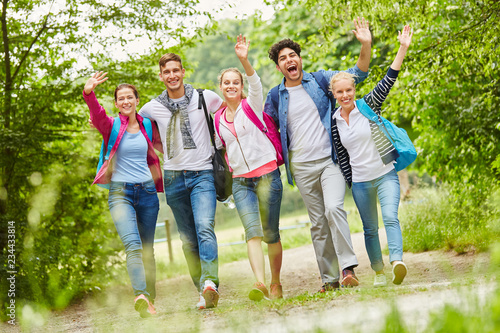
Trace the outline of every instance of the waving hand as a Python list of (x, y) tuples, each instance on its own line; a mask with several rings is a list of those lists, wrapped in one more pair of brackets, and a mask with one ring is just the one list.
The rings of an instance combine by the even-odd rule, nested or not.
[(88, 95), (94, 90), (96, 86), (104, 82), (109, 78), (105, 76), (108, 74), (106, 73), (108, 72), (104, 73), (101, 71), (93, 74), (91, 78), (89, 78), (84, 87), (84, 91), (86, 95)]

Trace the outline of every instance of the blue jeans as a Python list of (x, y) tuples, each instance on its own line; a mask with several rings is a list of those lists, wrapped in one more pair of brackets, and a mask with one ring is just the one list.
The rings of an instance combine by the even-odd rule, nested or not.
[(247, 241), (255, 237), (263, 237), (264, 242), (271, 244), (277, 243), (280, 239), (279, 230), (279, 218), (283, 187), (280, 175), (279, 168), (273, 171), (260, 177), (250, 178), (237, 177), (233, 179), (233, 183), (232, 187), (234, 200), (239, 215), (245, 230), (246, 240)]
[(219, 282), (218, 275), (218, 250), (216, 236), (214, 230), (214, 221), (216, 205), (216, 195), (212, 170), (194, 171), (176, 171), (164, 170), (164, 180), (166, 200), (174, 215), (182, 243), (183, 250), (192, 280), (199, 292), (206, 280), (211, 280), (218, 286)]
[(371, 264), (372, 270), (379, 271), (383, 269), (383, 263), (381, 249), (378, 234), (377, 196), (379, 197), (383, 220), (387, 236), (390, 263), (396, 260), (402, 260), (403, 250), (403, 243), (401, 230), (398, 217), (398, 209), (400, 198), (400, 188), (398, 176), (395, 170), (393, 170), (378, 178), (371, 181), (361, 182), (353, 182), (352, 187), (352, 194), (362, 220), (364, 231), (365, 245)]
[(150, 300), (154, 300), (156, 293), (155, 287), (156, 277), (156, 268), (154, 252), (154, 237), (159, 207), (159, 202), (154, 182), (154, 180), (143, 183), (131, 183), (111, 182), (108, 201), (109, 209), (117, 231), (125, 247), (128, 274), (130, 278), (135, 295), (145, 294)]

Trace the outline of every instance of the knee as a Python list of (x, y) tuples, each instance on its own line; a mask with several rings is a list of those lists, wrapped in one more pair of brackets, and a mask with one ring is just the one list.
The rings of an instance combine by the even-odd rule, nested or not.
[(265, 243), (269, 244), (273, 244), (279, 242), (280, 240), (279, 226), (277, 226), (263, 225), (263, 239)]
[(196, 232), (198, 237), (204, 238), (208, 237), (212, 237), (215, 235), (214, 228), (214, 221), (212, 220), (205, 220), (198, 223)]
[(374, 236), (378, 235), (378, 225), (374, 224), (373, 225), (369, 224), (371, 225), (364, 225), (363, 227), (364, 233), (365, 235)]
[(343, 207), (343, 203), (341, 202), (329, 202), (325, 204), (325, 211), (327, 215), (328, 216), (332, 216), (330, 215), (337, 216), (343, 214), (345, 214), (345, 211)]
[(125, 250), (127, 258), (128, 259), (142, 258), (142, 247), (134, 246), (129, 246), (131, 247), (126, 247), (126, 250)]
[(182, 233), (180, 233), (180, 237), (182, 244), (182, 248), (185, 250), (189, 250), (194, 249), (198, 247), (198, 243), (196, 234), (195, 233), (191, 234), (188, 234), (184, 232)]
[(279, 231), (277, 232), (265, 232), (264, 235), (263, 241), (267, 244), (274, 244), (279, 242), (280, 240), (280, 236)]
[(385, 226), (386, 225), (390, 225), (399, 224), (398, 213), (397, 206), (395, 207), (390, 207), (392, 209), (387, 209), (388, 207), (384, 207), (382, 210), (382, 218)]
[(125, 247), (125, 251), (127, 255), (132, 252), (136, 252), (141, 251), (143, 250), (142, 243), (138, 237), (137, 238), (133, 237), (135, 238), (128, 240), (125, 238), (123, 239), (123, 243)]
[(384, 226), (390, 226), (399, 225), (399, 220), (397, 215), (391, 214), (392, 215), (383, 216), (383, 220)]

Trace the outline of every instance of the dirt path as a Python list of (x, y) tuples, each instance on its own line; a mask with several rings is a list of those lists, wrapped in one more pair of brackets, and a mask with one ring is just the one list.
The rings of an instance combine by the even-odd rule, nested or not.
[[(321, 285), (312, 244), (285, 251), (283, 259), (282, 282), (286, 299), (295, 298), (293, 302), (284, 301), (272, 304), (264, 302), (256, 304), (247, 299), (247, 293), (254, 280), (247, 260), (225, 264), (220, 267), (220, 300), (218, 309), (200, 311), (193, 309), (198, 297), (189, 277), (185, 276), (159, 281), (157, 286), (158, 292), (156, 304), (158, 315), (148, 320), (139, 320), (131, 304), (131, 294), (129, 286), (114, 288), (96, 297), (90, 298), (61, 312), (51, 314), (45, 324), (34, 331), (47, 332), (131, 332), (135, 331), (164, 332), (303, 332), (321, 329), (328, 331), (354, 325), (360, 331), (372, 331), (383, 324), (392, 304), (396, 304), (405, 317), (417, 327), (424, 324), (430, 310), (441, 307), (447, 302), (459, 303), (463, 298), (454, 286), (462, 280), (470, 279), (471, 275), (485, 271), (489, 261), (488, 254), (459, 256), (450, 252), (405, 253), (404, 259), (409, 268), (409, 273), (402, 286), (389, 285), (384, 291), (372, 289), (373, 276), (366, 253), (362, 233), (352, 234), (355, 251), (358, 256), (359, 266), (356, 272), (360, 280), (360, 287), (308, 298), (305, 302), (299, 295), (313, 295)], [(475, 294), (484, 295), (492, 288), (486, 282), (473, 290)], [(381, 230), (380, 235), (382, 246), (386, 245), (385, 232)], [(477, 280), (481, 281), (483, 275), (476, 275)], [(388, 256), (384, 254), (384, 261), (388, 263)], [(384, 298), (385, 292), (392, 296)], [(389, 267), (386, 272), (389, 279)]]

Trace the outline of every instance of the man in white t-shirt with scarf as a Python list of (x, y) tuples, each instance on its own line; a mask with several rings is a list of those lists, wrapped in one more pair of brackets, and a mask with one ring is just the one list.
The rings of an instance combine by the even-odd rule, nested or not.
[[(139, 114), (155, 121), (158, 125), (164, 152), (164, 180), (166, 200), (174, 215), (192, 280), (201, 295), (196, 306), (200, 309), (216, 307), (218, 302), (218, 252), (216, 236), (214, 230), (214, 219), (216, 207), (216, 198), (212, 162), (213, 149), (203, 108), (198, 108), (199, 93), (192, 86), (183, 82), (185, 71), (180, 57), (172, 52), (161, 56), (159, 63), (160, 70), (159, 77), (167, 88), (163, 93), (143, 106)], [(205, 89), (203, 93), (208, 111), (214, 113), (222, 106), (223, 100), (214, 92)]]

